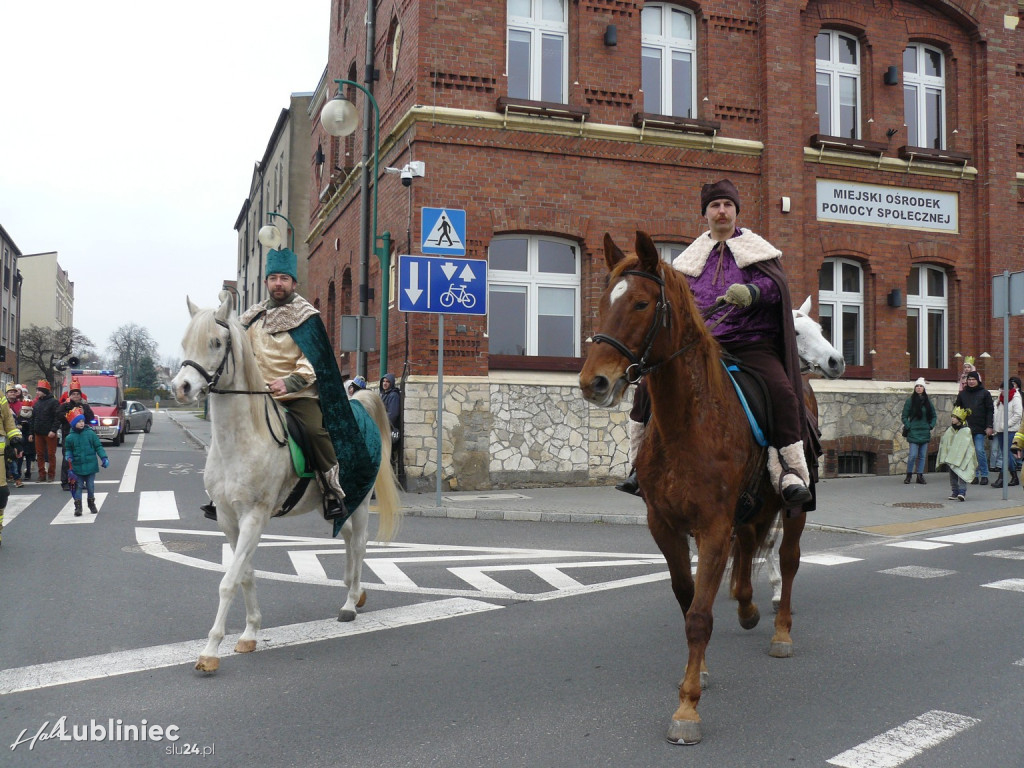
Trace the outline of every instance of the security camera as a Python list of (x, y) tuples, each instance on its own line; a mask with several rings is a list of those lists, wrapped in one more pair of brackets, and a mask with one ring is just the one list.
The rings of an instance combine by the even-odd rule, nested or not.
[(407, 165), (401, 169), (401, 183), (406, 187), (411, 187), (414, 174), (412, 168), (408, 165)]

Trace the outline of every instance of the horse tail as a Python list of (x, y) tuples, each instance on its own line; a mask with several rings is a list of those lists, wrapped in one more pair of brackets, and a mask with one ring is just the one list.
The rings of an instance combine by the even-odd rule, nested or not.
[(386, 542), (392, 539), (400, 527), (402, 512), (398, 481), (391, 465), (392, 444), (390, 423), (383, 402), (377, 393), (362, 389), (354, 396), (366, 410), (379, 430), (381, 439), (381, 458), (374, 486), (378, 507), (378, 525), (377, 540)]

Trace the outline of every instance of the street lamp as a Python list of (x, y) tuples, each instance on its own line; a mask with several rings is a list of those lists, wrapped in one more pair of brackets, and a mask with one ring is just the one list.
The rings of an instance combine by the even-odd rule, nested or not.
[(379, 107), (371, 91), (356, 82), (345, 79), (336, 79), (338, 94), (324, 106), (320, 118), (321, 125), (328, 134), (337, 137), (347, 136), (355, 131), (359, 123), (358, 113), (354, 104), (342, 94), (343, 85), (351, 85), (364, 93), (373, 109), (374, 119), (373, 144), (373, 174), (372, 223), (370, 216), (369, 179), (367, 163), (369, 147), (364, 145), (362, 176), (361, 181), (359, 299), (360, 331), (357, 335), (357, 373), (366, 376), (366, 354), (361, 345), (361, 323), (368, 314), (368, 298), (369, 256), (371, 248), (380, 261), (382, 280), (380, 347), (380, 375), (387, 373), (390, 264), (390, 232), (377, 233), (377, 187), (379, 156)]
[[(258, 235), (259, 242), (265, 247), (272, 249), (280, 249), (284, 242), (284, 239), (279, 229), (272, 224), (267, 224), (260, 228)], [(268, 216), (282, 218), (286, 222), (291, 233), (291, 250), (294, 251), (295, 230), (289, 219), (282, 214), (269, 211)]]

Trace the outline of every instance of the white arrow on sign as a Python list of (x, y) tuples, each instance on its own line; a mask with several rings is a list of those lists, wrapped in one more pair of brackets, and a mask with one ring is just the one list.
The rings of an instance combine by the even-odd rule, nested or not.
[(423, 292), (419, 287), (419, 276), (418, 271), (419, 263), (416, 261), (412, 261), (409, 266), (410, 282), (410, 287), (405, 289), (408, 296), (412, 303), (416, 304)]
[(475, 279), (475, 275), (468, 263), (464, 268), (460, 274), (460, 279), (461, 279), (468, 283), (473, 281)]
[(442, 271), (449, 282), (451, 281), (452, 277), (457, 270), (457, 268), (452, 262), (447, 262), (440, 267)]

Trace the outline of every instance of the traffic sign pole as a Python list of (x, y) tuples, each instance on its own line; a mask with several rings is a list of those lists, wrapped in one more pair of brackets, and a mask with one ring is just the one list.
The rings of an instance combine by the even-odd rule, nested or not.
[(440, 313), (438, 317), (438, 361), (437, 382), (438, 394), (437, 417), (436, 447), (437, 451), (436, 508), (441, 509), (442, 477), (442, 445), (443, 423), (443, 366), (444, 344), (444, 314)]

